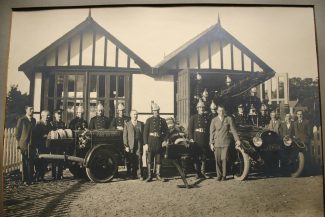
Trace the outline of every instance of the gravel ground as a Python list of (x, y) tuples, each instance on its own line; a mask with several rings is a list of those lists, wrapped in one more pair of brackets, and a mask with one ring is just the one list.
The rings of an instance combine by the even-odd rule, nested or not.
[(22, 186), (12, 177), (7, 177), (5, 193), (5, 216), (119, 216), (123, 217), (130, 216), (180, 216), (247, 216), (251, 217), (256, 216), (323, 216), (323, 180), (321, 176), (294, 178), (280, 177), (267, 178), (260, 176), (252, 177), (247, 181), (240, 182), (230, 179), (224, 182), (218, 182), (214, 179), (196, 180), (192, 177), (187, 179), (194, 187), (190, 189), (179, 188), (176, 186), (182, 184), (180, 177), (170, 178), (164, 183), (155, 181), (148, 183), (136, 180), (114, 179), (112, 183), (96, 184), (88, 181), (72, 179), (71, 175), (66, 171), (64, 180), (44, 182), (29, 186)]

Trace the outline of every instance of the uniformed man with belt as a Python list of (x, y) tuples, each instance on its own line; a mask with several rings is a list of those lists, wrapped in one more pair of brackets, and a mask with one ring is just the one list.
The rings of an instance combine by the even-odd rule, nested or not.
[[(210, 150), (209, 145), (209, 126), (210, 122), (208, 117), (204, 112), (205, 104), (201, 101), (199, 101), (197, 105), (197, 109), (198, 113), (190, 117), (188, 128), (188, 135), (190, 140), (193, 144), (193, 151), (195, 155), (194, 163), (194, 167), (196, 171), (196, 178), (209, 178), (206, 174), (205, 172), (206, 162), (207, 155)], [(200, 167), (200, 162), (201, 164), (201, 170), (199, 169)]]
[(245, 114), (244, 113), (243, 105), (241, 104), (239, 104), (237, 108), (238, 110), (238, 112), (233, 115), (234, 117), (235, 123), (236, 125), (240, 125), (247, 124), (248, 120), (247, 122), (247, 118)]
[(89, 129), (108, 129), (110, 128), (112, 123), (112, 119), (109, 117), (104, 116), (104, 108), (102, 104), (100, 102), (97, 107), (97, 109), (96, 116), (91, 118), (89, 125)]
[(113, 127), (117, 129), (118, 130), (119, 130), (123, 131), (125, 123), (129, 121), (130, 121), (130, 117), (129, 117), (124, 114), (125, 108), (124, 104), (123, 103), (119, 103), (117, 108), (118, 112), (117, 117), (113, 119), (112, 123)]
[[(153, 159), (155, 159), (156, 163), (156, 176), (157, 180), (161, 181), (165, 181), (161, 178), (160, 174), (161, 168), (161, 160), (162, 142), (164, 141), (168, 131), (166, 120), (160, 117), (159, 114), (160, 107), (155, 103), (153, 103), (152, 106), (152, 110), (153, 116), (147, 119), (145, 125), (143, 138), (145, 146), (147, 146), (148, 150), (147, 154), (148, 154), (147, 160), (148, 176), (146, 180), (148, 182), (152, 181), (151, 162), (152, 164)], [(146, 149), (146, 147), (143, 148)]]
[(84, 110), (82, 106), (79, 106), (77, 109), (76, 113), (76, 117), (72, 120), (71, 121), (69, 125), (69, 128), (72, 130), (84, 130), (88, 128), (88, 124), (86, 120), (84, 120), (83, 116)]
[[(50, 123), (51, 130), (66, 129), (66, 125), (62, 120), (62, 110), (59, 109), (54, 112), (54, 120), (51, 122)], [(53, 179), (58, 179), (58, 180), (63, 178), (63, 166), (61, 162), (56, 162), (58, 163), (52, 163), (52, 175)], [(60, 154), (60, 147), (55, 147), (55, 149), (50, 151), (53, 152), (55, 154)]]

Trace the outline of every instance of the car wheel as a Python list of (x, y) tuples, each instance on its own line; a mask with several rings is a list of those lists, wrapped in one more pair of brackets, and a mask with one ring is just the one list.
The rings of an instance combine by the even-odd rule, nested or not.
[(299, 177), (302, 172), (304, 168), (305, 160), (304, 154), (303, 152), (299, 152), (293, 157), (292, 157), (290, 162), (286, 169), (288, 170), (290, 176), (293, 177)]
[(117, 161), (113, 152), (109, 150), (105, 149), (98, 149), (93, 152), (89, 158), (89, 162), (86, 168), (86, 172), (89, 179), (94, 182), (98, 182), (103, 183), (108, 182), (112, 180), (117, 171)]
[(77, 164), (73, 165), (71, 165), (69, 166), (69, 170), (74, 177), (75, 178), (86, 178), (87, 176), (86, 171), (84, 167), (81, 167)]
[(237, 180), (241, 180), (239, 181), (245, 180), (248, 176), (250, 168), (250, 160), (248, 154), (246, 154), (242, 148), (238, 147), (235, 148), (236, 153), (235, 154), (235, 158), (233, 164), (233, 169), (234, 179)]

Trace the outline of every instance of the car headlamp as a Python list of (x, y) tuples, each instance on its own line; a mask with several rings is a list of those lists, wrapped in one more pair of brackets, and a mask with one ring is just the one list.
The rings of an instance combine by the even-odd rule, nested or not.
[(284, 136), (283, 141), (284, 145), (288, 147), (291, 146), (292, 142), (292, 141), (291, 137), (287, 136)]
[(256, 147), (261, 147), (263, 143), (262, 139), (260, 138), (262, 137), (256, 137), (256, 135), (253, 139), (253, 142)]

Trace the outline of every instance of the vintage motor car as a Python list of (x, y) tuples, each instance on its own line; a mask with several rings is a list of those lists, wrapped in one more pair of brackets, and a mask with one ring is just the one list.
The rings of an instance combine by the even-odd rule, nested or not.
[(75, 131), (68, 129), (64, 130), (60, 129), (55, 131), (51, 131), (48, 136), (47, 141), (48, 154), (41, 154), (37, 157), (48, 160), (64, 162), (65, 167), (69, 168), (70, 172), (76, 177), (88, 176), (89, 179), (95, 182), (108, 182), (112, 180), (117, 171), (119, 165), (123, 165), (124, 146), (122, 140), (122, 131), (110, 129), (108, 130), (97, 130)]
[(245, 180), (248, 176), (250, 172), (263, 172), (267, 174), (274, 173), (293, 177), (297, 177), (302, 173), (304, 166), (304, 155), (305, 145), (301, 142), (293, 138), (286, 136), (283, 138), (276, 133), (267, 129), (249, 125), (240, 125), (236, 127), (242, 144), (238, 147), (232, 144), (229, 154), (230, 168), (235, 180)]

